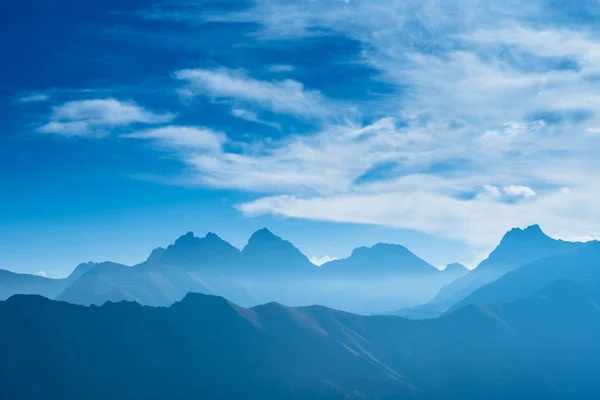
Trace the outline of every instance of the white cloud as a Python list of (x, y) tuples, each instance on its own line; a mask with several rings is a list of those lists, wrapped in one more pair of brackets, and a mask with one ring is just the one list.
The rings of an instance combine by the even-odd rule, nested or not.
[[(263, 111), (320, 120), (311, 134), (294, 135), (278, 140), (257, 140), (247, 144), (216, 137), (206, 128), (174, 127), (134, 133), (177, 149), (192, 171), (188, 181), (212, 187), (255, 191), (264, 196), (237, 206), (248, 215), (271, 214), (294, 218), (372, 224), (412, 229), (469, 243), (478, 248), (488, 248), (510, 227), (540, 223), (548, 233), (576, 237), (600, 230), (600, 203), (595, 166), (599, 149), (600, 80), (596, 78), (600, 44), (596, 34), (576, 25), (564, 29), (545, 25), (542, 1), (383, 0), (329, 1), (263, 0), (244, 11), (228, 15), (169, 15), (179, 21), (190, 18), (254, 22), (261, 27), (255, 35), (259, 39), (294, 39), (333, 34), (344, 36), (361, 45), (357, 62), (379, 72), (375, 77), (397, 91), (380, 99), (349, 99), (358, 111), (348, 119), (327, 117), (345, 115), (347, 108), (294, 80), (258, 80), (250, 73), (224, 69), (188, 69), (175, 72), (175, 78), (185, 84), (182, 93), (192, 97), (203, 96), (230, 104), (233, 116), (260, 123)], [(569, 68), (552, 67), (556, 62), (573, 62)], [(66, 125), (62, 129), (74, 131), (79, 127)], [(356, 115), (368, 115), (365, 123)]]
[(584, 235), (568, 236), (555, 236), (556, 239), (561, 239), (566, 241), (583, 242), (596, 241), (600, 241), (600, 233), (598, 232), (587, 232), (589, 233)]
[(307, 197), (289, 196), (276, 196), (263, 198), (239, 205), (241, 211), (252, 216), (271, 214), (294, 218), (300, 218), (323, 221), (348, 222), (381, 225), (416, 230), (442, 237), (459, 240), (478, 248), (491, 246), (508, 230), (516, 226), (526, 226), (540, 222), (549, 233), (585, 231), (587, 224), (586, 213), (572, 209), (580, 204), (596, 214), (600, 212), (600, 207), (593, 205), (589, 198), (567, 199), (558, 192), (549, 192), (540, 197), (537, 202), (527, 202), (512, 204), (481, 198), (462, 200), (434, 192), (422, 191), (400, 192)]
[(536, 193), (532, 188), (525, 186), (511, 185), (504, 188), (504, 193), (505, 193), (510, 196), (522, 197), (527, 198), (532, 197), (536, 195)]
[(37, 129), (41, 133), (52, 133), (67, 136), (87, 136), (91, 135), (102, 136), (109, 132), (110, 128), (128, 126), (136, 123), (143, 124), (159, 124), (167, 122), (173, 119), (174, 115), (168, 113), (162, 114), (157, 114), (147, 110), (132, 102), (124, 102), (110, 98), (106, 99), (99, 99), (72, 101), (54, 107), (49, 122)]
[(502, 194), (499, 188), (495, 186), (491, 185), (485, 185), (484, 184), (483, 189), (486, 194), (488, 194), (493, 197), (500, 197)]
[(27, 95), (20, 98), (19, 101), (22, 103), (35, 103), (44, 102), (48, 100), (49, 99), (49, 95), (42, 93), (33, 93), (28, 95)]
[(34, 273), (34, 275), (40, 276), (45, 278), (49, 278), (48, 277), (45, 271), (41, 270), (39, 271)]
[(306, 117), (314, 117), (327, 115), (331, 113), (327, 100), (318, 91), (305, 89), (301, 83), (292, 80), (264, 81), (253, 79), (238, 71), (226, 70), (189, 69), (177, 71), (174, 78), (187, 82), (184, 94), (191, 96), (203, 95), (215, 98), (233, 99), (255, 105), (277, 113), (296, 115)]
[(310, 260), (313, 264), (317, 266), (321, 266), (326, 263), (332, 261), (337, 260), (337, 258), (331, 257), (327, 255), (325, 255), (321, 257), (311, 257)]
[(204, 128), (181, 126), (165, 126), (136, 132), (131, 134), (121, 135), (126, 138), (147, 139), (154, 140), (165, 146), (175, 148), (183, 148), (186, 150), (212, 150), (219, 149), (227, 138), (224, 134)]
[(86, 121), (51, 121), (37, 129), (38, 132), (45, 133), (51, 133), (66, 136), (105, 136), (108, 132), (100, 126), (95, 126)]
[(281, 130), (281, 125), (277, 123), (268, 121), (260, 118), (256, 113), (245, 109), (239, 108), (234, 108), (231, 112), (232, 115), (238, 118), (246, 120), (252, 122), (269, 126), (277, 130)]

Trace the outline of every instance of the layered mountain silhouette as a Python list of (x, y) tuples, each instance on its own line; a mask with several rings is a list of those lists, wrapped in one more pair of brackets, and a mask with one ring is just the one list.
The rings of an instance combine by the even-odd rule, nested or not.
[(258, 276), (262, 278), (290, 277), (303, 278), (313, 275), (317, 272), (317, 267), (297, 248), (292, 243), (281, 238), (265, 228), (264, 228), (253, 233), (248, 242), (241, 252), (240, 263), (241, 263), (240, 272), (245, 276), (254, 278)]
[(453, 263), (446, 265), (446, 266), (443, 270), (444, 273), (454, 279), (467, 274), (470, 270), (466, 267), (463, 265), (459, 263)]
[(182, 267), (196, 271), (213, 274), (224, 274), (231, 273), (231, 269), (237, 265), (240, 254), (239, 250), (213, 233), (209, 233), (203, 238), (195, 237), (192, 232), (188, 232), (166, 248), (157, 248), (149, 256), (147, 261), (156, 264), (172, 265)]
[(568, 242), (551, 238), (543, 233), (539, 225), (532, 225), (525, 229), (515, 228), (506, 233), (494, 251), (472, 271), (468, 274), (443, 288), (433, 301), (439, 303), (453, 304), (470, 294), (478, 288), (527, 263), (549, 256), (567, 253), (581, 247), (583, 243)]
[(28, 274), (19, 274), (4, 270), (0, 270), (0, 300), (4, 300), (15, 294), (38, 294), (50, 298), (54, 298), (86, 272), (95, 267), (95, 263), (89, 262), (78, 265), (74, 270), (67, 278), (59, 279), (52, 279), (41, 276)]
[(257, 303), (246, 290), (235, 282), (210, 274), (205, 275), (197, 272), (194, 267), (190, 269), (183, 267), (151, 261), (129, 267), (124, 265), (108, 262), (102, 263), (80, 277), (57, 296), (57, 300), (67, 301), (74, 304), (89, 305), (101, 305), (108, 301), (116, 302), (121, 301), (133, 301), (143, 305), (156, 306), (168, 306), (184, 298), (186, 294), (191, 292), (226, 296), (244, 305), (249, 305)]
[(371, 247), (362, 247), (355, 249), (348, 258), (331, 261), (322, 265), (321, 269), (326, 273), (339, 276), (348, 277), (356, 277), (365, 278), (402, 275), (406, 276), (441, 275), (439, 270), (415, 255), (403, 246), (399, 245), (379, 243)]
[[(153, 250), (145, 262), (130, 267), (109, 262), (80, 264), (66, 279), (53, 279), (0, 271), (0, 300), (15, 294), (36, 294), (81, 305), (100, 305), (108, 301), (132, 301), (151, 306), (169, 306), (191, 292), (223, 296), (243, 306), (249, 306), (275, 301), (292, 306), (320, 304), (339, 309), (363, 314), (382, 313), (394, 307), (401, 308), (393, 314), (414, 318), (432, 318), (470, 303), (493, 303), (518, 299), (508, 293), (530, 294), (550, 281), (539, 278), (541, 284), (529, 284), (535, 278), (531, 276), (519, 291), (512, 288), (502, 289), (483, 289), (485, 285), (530, 262), (558, 255), (568, 255), (588, 245), (555, 240), (545, 235), (538, 225), (523, 229), (513, 229), (504, 236), (496, 249), (472, 271), (457, 263), (450, 264), (440, 271), (402, 246), (382, 243), (355, 249), (349, 257), (329, 262), (317, 268), (295, 245), (264, 228), (253, 233), (246, 246), (240, 250), (213, 233), (197, 238), (191, 231), (180, 237), (171, 245)], [(489, 295), (492, 290), (506, 295)], [(553, 277), (572, 277), (556, 273)], [(506, 285), (502, 279), (497, 285)]]
[(265, 228), (255, 232), (241, 251), (213, 233), (197, 238), (191, 231), (180, 237), (171, 245), (153, 250), (145, 262), (131, 267), (108, 262), (99, 264), (88, 273), (77, 273), (78, 278), (57, 292), (26, 292), (83, 305), (100, 305), (107, 301), (128, 300), (151, 306), (167, 306), (182, 299), (189, 292), (224, 296), (239, 304), (247, 306), (276, 301), (290, 305), (323, 304), (342, 309), (366, 314), (389, 309), (390, 304), (411, 305), (421, 303), (432, 297), (442, 286), (462, 274), (461, 267), (441, 272), (400, 245), (383, 244), (355, 249), (348, 258), (334, 261), (317, 268), (296, 246)]
[(415, 318), (429, 318), (437, 316), (451, 308), (465, 298), (481, 287), (500, 278), (505, 274), (533, 261), (551, 256), (570, 253), (587, 245), (585, 243), (564, 241), (551, 238), (544, 233), (538, 225), (532, 225), (525, 229), (515, 228), (506, 233), (494, 251), (472, 271), (442, 288), (433, 300), (423, 305), (408, 309), (402, 309), (396, 312), (397, 315), (408, 316)]
[(450, 310), (455, 310), (469, 304), (497, 304), (508, 303), (533, 294), (555, 280), (564, 279), (578, 280), (583, 279), (595, 279), (600, 278), (600, 242), (591, 242), (580, 246), (576, 246), (577, 250), (569, 253), (546, 257), (520, 267), (504, 275), (497, 280), (481, 287), (471, 294), (454, 305)]
[(33, 296), (15, 296), (0, 304), (0, 352), (4, 361), (0, 364), (0, 398), (19, 399), (59, 398), (63, 400), (86, 398), (99, 399), (164, 398), (187, 399), (200, 398), (223, 399), (483, 399), (593, 399), (600, 391), (597, 371), (600, 366), (600, 344), (596, 338), (600, 325), (600, 284), (597, 280), (587, 281), (556, 280), (532, 296), (505, 305), (483, 306), (470, 305), (443, 317), (425, 321), (414, 321), (392, 316), (360, 316), (319, 306), (291, 308), (275, 303), (249, 308), (242, 308), (220, 297), (191, 294), (168, 308), (143, 307), (132, 302), (108, 303), (100, 307), (84, 307)]

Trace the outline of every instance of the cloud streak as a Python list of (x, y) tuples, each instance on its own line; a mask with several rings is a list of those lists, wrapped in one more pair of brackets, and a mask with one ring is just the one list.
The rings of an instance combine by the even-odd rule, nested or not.
[(119, 127), (124, 127), (134, 124), (162, 124), (172, 120), (175, 116), (169, 113), (159, 114), (149, 111), (132, 102), (124, 102), (111, 98), (106, 99), (97, 99), (70, 101), (53, 108), (49, 121), (44, 125), (38, 128), (38, 132), (45, 133), (51, 133), (66, 136), (103, 136), (109, 133), (112, 128)]
[(188, 69), (175, 72), (175, 78), (187, 84), (182, 91), (183, 95), (191, 97), (200, 96), (206, 96), (218, 99), (228, 99), (257, 106), (276, 113), (287, 114), (308, 118), (324, 117), (332, 113), (331, 106), (319, 91), (306, 89), (302, 83), (290, 79), (269, 81), (253, 79), (238, 71), (223, 69), (214, 70), (200, 69)]

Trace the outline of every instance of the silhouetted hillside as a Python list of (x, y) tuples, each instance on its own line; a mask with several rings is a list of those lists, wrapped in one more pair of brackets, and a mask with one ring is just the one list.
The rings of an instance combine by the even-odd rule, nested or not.
[(600, 283), (564, 281), (555, 281), (534, 296), (505, 305), (483, 307), (471, 305), (438, 319), (414, 321), (392, 316), (363, 317), (318, 306), (291, 308), (274, 303), (248, 309), (239, 307), (219, 297), (191, 294), (168, 308), (144, 307), (134, 303), (108, 303), (101, 307), (83, 307), (32, 296), (16, 296), (0, 304), (0, 320), (4, 321), (0, 335), (0, 351), (4, 358), (0, 366), (0, 398), (34, 399), (53, 398), (64, 400), (85, 398), (100, 399), (160, 398), (263, 399), (348, 398), (381, 399), (593, 399), (600, 389), (597, 373), (600, 362), (600, 346), (596, 333), (600, 326)]

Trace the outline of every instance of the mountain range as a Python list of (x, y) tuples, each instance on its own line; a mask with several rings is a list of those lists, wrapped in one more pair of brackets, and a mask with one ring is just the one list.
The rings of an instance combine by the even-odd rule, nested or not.
[(251, 235), (246, 246), (241, 251), (212, 232), (198, 238), (190, 231), (167, 247), (154, 249), (145, 261), (132, 267), (110, 262), (82, 264), (66, 279), (51, 279), (30, 275), (11, 275), (11, 280), (0, 277), (0, 288), (4, 288), (3, 299), (15, 294), (39, 294), (46, 297), (83, 305), (100, 305), (108, 301), (132, 301), (151, 306), (169, 306), (191, 292), (223, 296), (243, 306), (249, 306), (275, 301), (291, 305), (323, 304), (332, 307), (366, 314), (389, 309), (390, 305), (410, 306), (425, 302), (436, 294), (442, 286), (465, 274), (469, 270), (457, 264), (441, 272), (400, 245), (379, 243), (373, 246), (355, 249), (348, 258), (332, 261), (317, 267), (294, 245), (266, 229), (261, 229)]
[(46, 398), (66, 400), (72, 399), (193, 398), (228, 399), (483, 399), (594, 399), (600, 391), (597, 371), (600, 366), (600, 342), (596, 339), (600, 325), (600, 284), (599, 280), (583, 281), (557, 280), (533, 295), (505, 305), (485, 306), (470, 305), (440, 318), (424, 321), (415, 321), (393, 316), (361, 316), (318, 306), (291, 308), (274, 302), (246, 309), (219, 297), (191, 293), (167, 308), (145, 307), (135, 303), (123, 302), (87, 307), (49, 300), (42, 297), (18, 295), (0, 303), (0, 354), (0, 398), (24, 400)]
[[(512, 399), (595, 399), (600, 391), (597, 371), (600, 366), (600, 345), (596, 333), (600, 327), (600, 242), (577, 243), (551, 239), (536, 225), (507, 232), (491, 255), (471, 271), (456, 262), (439, 271), (401, 245), (381, 244), (355, 249), (349, 257), (317, 267), (291, 243), (264, 229), (255, 232), (241, 251), (211, 232), (200, 238), (189, 232), (167, 247), (154, 249), (145, 262), (130, 267), (110, 262), (81, 264), (64, 280), (0, 271), (0, 305), (0, 355), (0, 399), (145, 399), (149, 398), (272, 399), (402, 399), (441, 400)], [(393, 315), (358, 315), (381, 312), (395, 305), (403, 306)]]
[(131, 267), (110, 262), (81, 264), (66, 279), (50, 279), (38, 276), (0, 271), (0, 300), (15, 294), (34, 294), (82, 305), (101, 305), (108, 301), (133, 301), (150, 306), (168, 306), (182, 299), (190, 292), (221, 296), (245, 307), (276, 301), (291, 306), (319, 304), (338, 309), (363, 314), (378, 314), (397, 308), (392, 314), (419, 319), (436, 317), (469, 304), (499, 304), (512, 301), (531, 294), (558, 278), (595, 278), (598, 243), (568, 242), (551, 238), (544, 234), (539, 226), (534, 225), (524, 229), (516, 228), (506, 233), (496, 248), (472, 271), (454, 262), (441, 271), (400, 245), (383, 243), (355, 249), (348, 258), (328, 262), (318, 268), (294, 245), (264, 228), (251, 235), (246, 246), (240, 250), (213, 233), (198, 238), (190, 231), (166, 247), (153, 250), (146, 261)]
[[(496, 280), (505, 282), (501, 279), (506, 273), (516, 277), (515, 282), (521, 275), (521, 271), (526, 264), (539, 262), (543, 264), (543, 259), (553, 260), (555, 256), (558, 263), (568, 264), (570, 259), (575, 258), (570, 262), (576, 264), (580, 267), (585, 268), (591, 259), (583, 260), (577, 257), (577, 251), (591, 247), (596, 243), (571, 242), (554, 239), (546, 235), (537, 224), (523, 229), (515, 228), (506, 233), (496, 248), (475, 268), (467, 274), (442, 287), (438, 294), (429, 302), (419, 306), (400, 309), (393, 314), (413, 318), (432, 318), (440, 315), (450, 309), (454, 310), (464, 305), (472, 303), (479, 304), (496, 304), (499, 297), (488, 299), (493, 301), (488, 302), (485, 295), (474, 295), (474, 292), (486, 293), (488, 284), (494, 289)], [(508, 292), (517, 293), (514, 287), (507, 287), (503, 301), (511, 301), (518, 298)], [(542, 268), (537, 271), (539, 279), (546, 283), (552, 280), (545, 279), (547, 271)], [(538, 285), (523, 294), (530, 294), (542, 286)]]
[(0, 269), (0, 300), (4, 300), (16, 294), (38, 294), (50, 298), (54, 298), (84, 274), (96, 266), (97, 264), (92, 262), (88, 262), (77, 266), (68, 277), (61, 279), (52, 279), (41, 276), (28, 274), (19, 274), (5, 270)]

